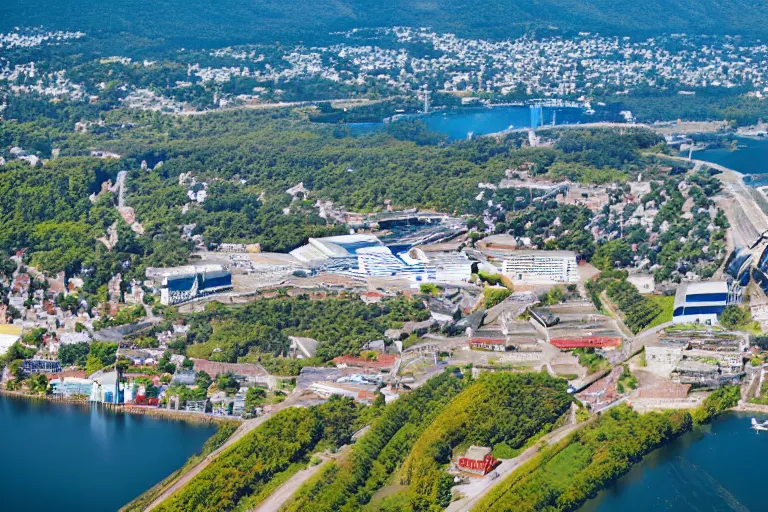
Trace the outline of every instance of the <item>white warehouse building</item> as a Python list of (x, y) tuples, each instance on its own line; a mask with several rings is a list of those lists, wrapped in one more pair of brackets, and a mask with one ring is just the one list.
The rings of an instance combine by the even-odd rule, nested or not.
[(515, 251), (502, 259), (502, 273), (510, 278), (513, 282), (537, 284), (566, 283), (579, 283), (578, 263), (575, 253), (571, 251), (522, 250)]
[(706, 281), (704, 282), (692, 282), (680, 284), (676, 291), (674, 303), (673, 318), (673, 323), (698, 323), (710, 325), (718, 324), (718, 315), (723, 312), (727, 305), (742, 303), (742, 289), (736, 285), (730, 286), (726, 281)]

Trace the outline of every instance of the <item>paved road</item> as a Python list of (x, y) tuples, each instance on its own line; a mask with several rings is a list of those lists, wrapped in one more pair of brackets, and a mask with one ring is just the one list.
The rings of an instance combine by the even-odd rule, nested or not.
[(307, 480), (316, 474), (329, 463), (331, 459), (327, 459), (321, 463), (311, 467), (301, 470), (295, 474), (288, 480), (281, 485), (264, 501), (257, 507), (248, 512), (274, 512), (279, 510)]
[[(589, 423), (589, 421), (582, 423), (566, 425), (545, 436), (533, 446), (524, 451), (516, 458), (503, 461), (493, 472), (468, 484), (457, 486), (453, 489), (465, 495), (462, 499), (452, 502), (445, 512), (462, 512), (469, 511), (486, 494), (519, 467), (539, 453), (542, 440), (549, 445), (557, 443), (571, 433)], [(493, 476), (498, 473), (498, 477)]]
[(243, 422), (224, 444), (213, 452), (169, 486), (145, 509), (145, 512), (152, 510), (155, 508), (177, 491), (183, 487), (193, 478), (203, 470), (225, 450), (241, 439), (248, 433), (262, 424), (274, 415), (277, 411), (287, 407), (298, 406), (290, 397), (276, 408), (274, 412), (263, 415), (257, 418), (247, 420)]
[(358, 106), (362, 106), (371, 105), (394, 99), (404, 97), (401, 95), (396, 95), (378, 99), (358, 98), (343, 98), (327, 100), (304, 101), (288, 102), (275, 102), (247, 104), (224, 108), (200, 110), (201, 111), (181, 111), (172, 115), (184, 117), (204, 115), (236, 110), (264, 110), (295, 107), (308, 106), (316, 105), (322, 103), (327, 103), (335, 105)]
[(324, 460), (319, 464), (299, 471), (276, 489), (267, 499), (254, 509), (247, 512), (274, 512), (279, 510), (295, 493), (300, 487), (312, 477), (328, 465), (331, 461), (336, 459), (345, 454), (348, 450), (350, 446), (345, 444), (337, 453), (330, 455), (320, 455)]

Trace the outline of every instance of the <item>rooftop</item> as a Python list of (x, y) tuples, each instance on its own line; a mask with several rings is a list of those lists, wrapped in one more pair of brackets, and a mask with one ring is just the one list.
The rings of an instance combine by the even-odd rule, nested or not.
[(510, 253), (509, 257), (546, 257), (569, 258), (576, 258), (576, 254), (572, 251), (556, 250), (517, 250)]

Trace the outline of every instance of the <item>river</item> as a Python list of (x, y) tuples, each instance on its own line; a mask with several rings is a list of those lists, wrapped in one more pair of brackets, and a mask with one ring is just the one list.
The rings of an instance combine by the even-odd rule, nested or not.
[(758, 433), (750, 429), (750, 414), (738, 413), (727, 413), (715, 419), (711, 425), (698, 428), (648, 455), (628, 473), (583, 506), (579, 512), (635, 512), (658, 511), (686, 512), (757, 511), (768, 510), (765, 497), (760, 490), (765, 481), (764, 464), (768, 457), (768, 432)]
[(199, 451), (206, 440), (215, 431), (215, 427), (110, 412), (97, 407), (30, 401), (0, 395), (0, 433), (3, 475), (0, 479), (1, 510), (17, 512), (51, 510), (59, 512), (79, 511), (115, 511), (183, 465), (190, 456)]

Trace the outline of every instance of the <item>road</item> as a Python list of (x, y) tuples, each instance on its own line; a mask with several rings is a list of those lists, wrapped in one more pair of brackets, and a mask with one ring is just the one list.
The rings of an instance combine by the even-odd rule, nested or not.
[(337, 453), (329, 455), (328, 454), (318, 455), (324, 459), (321, 463), (299, 471), (281, 485), (264, 501), (254, 509), (249, 510), (249, 512), (274, 512), (280, 509), (294, 494), (299, 488), (313, 476), (323, 469), (332, 461), (345, 454), (349, 450), (349, 445), (345, 445), (339, 449)]
[[(457, 486), (453, 489), (465, 495), (462, 499), (452, 502), (445, 512), (464, 512), (470, 510), (477, 502), (497, 485), (505, 480), (505, 477), (538, 454), (543, 441), (549, 445), (557, 443), (573, 432), (590, 422), (586, 421), (581, 423), (566, 425), (548, 434), (533, 446), (524, 451), (516, 458), (503, 461), (493, 472), (468, 484)], [(498, 473), (498, 477), (493, 476)]]
[(322, 103), (329, 103), (338, 108), (366, 106), (403, 97), (402, 94), (379, 99), (357, 98), (344, 98), (328, 100), (306, 101), (257, 103), (240, 105), (231, 107), (194, 111), (183, 111), (173, 114), (177, 116), (184, 117), (204, 115), (229, 111), (246, 109), (251, 110), (265, 110), (298, 107), (316, 105)]
[(631, 354), (636, 352), (645, 345), (649, 338), (654, 337), (665, 329), (674, 325), (673, 321), (669, 321), (658, 325), (652, 328), (642, 332), (630, 339), (628, 341), (625, 345), (627, 348), (622, 350), (626, 358)]
[(297, 406), (295, 398), (290, 397), (276, 407), (274, 412), (263, 415), (257, 418), (244, 421), (223, 445), (214, 451), (201, 461), (195, 466), (165, 489), (145, 510), (145, 512), (152, 510), (158, 506), (169, 497), (188, 483), (203, 470), (225, 450), (244, 437), (245, 435), (265, 422), (277, 412), (287, 407)]
[(274, 512), (280, 509), (306, 481), (316, 474), (329, 463), (331, 459), (327, 459), (321, 463), (311, 467), (301, 470), (295, 474), (288, 480), (281, 485), (263, 502), (257, 507), (248, 512)]

